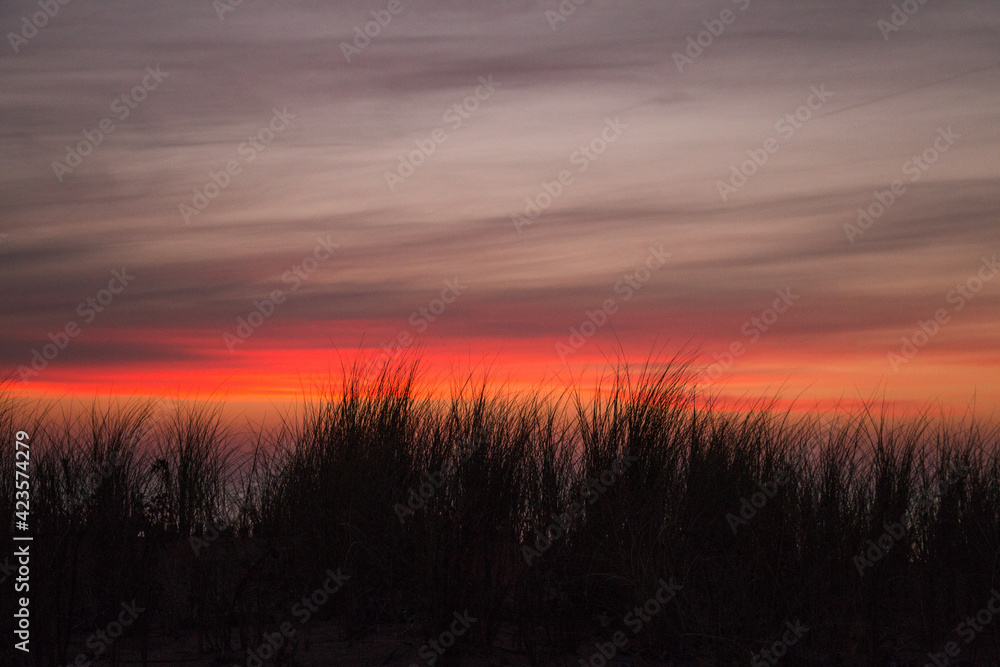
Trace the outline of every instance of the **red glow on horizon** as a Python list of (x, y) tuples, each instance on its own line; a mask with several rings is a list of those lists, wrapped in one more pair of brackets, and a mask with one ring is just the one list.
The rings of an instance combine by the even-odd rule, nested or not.
[[(31, 399), (71, 399), (88, 400), (98, 397), (139, 397), (210, 401), (292, 404), (338, 391), (344, 371), (350, 372), (352, 364), (380, 358), (378, 348), (315, 348), (238, 350), (205, 354), (202, 364), (139, 363), (115, 366), (54, 364), (28, 383), (15, 380), (9, 385), (16, 395)], [(755, 405), (782, 412), (859, 412), (863, 407), (885, 403), (894, 411), (915, 414), (923, 412), (959, 415), (975, 411), (990, 416), (998, 398), (986, 392), (976, 397), (975, 404), (964, 392), (966, 378), (975, 379), (960, 366), (951, 370), (952, 386), (943, 384), (933, 365), (925, 371), (908, 373), (911, 382), (873, 373), (863, 360), (837, 359), (835, 363), (826, 355), (793, 350), (763, 351), (739, 360), (726, 369), (716, 365), (712, 380), (699, 382), (698, 403), (732, 411)], [(403, 351), (394, 362), (384, 351), (380, 360), (395, 364), (416, 359), (418, 367), (417, 397), (447, 399), (467, 380), (477, 387), (484, 382), (504, 394), (542, 394), (560, 398), (568, 391), (586, 400), (593, 396), (599, 379), (607, 389), (619, 353), (608, 354), (597, 344), (563, 361), (536, 341), (497, 341), (490, 349), (499, 351), (477, 357), (470, 343), (467, 354), (456, 354), (454, 344)], [(637, 378), (647, 355), (635, 354), (630, 368)], [(654, 369), (671, 360), (662, 356), (654, 363)], [(937, 394), (927, 392), (927, 382), (932, 382)]]

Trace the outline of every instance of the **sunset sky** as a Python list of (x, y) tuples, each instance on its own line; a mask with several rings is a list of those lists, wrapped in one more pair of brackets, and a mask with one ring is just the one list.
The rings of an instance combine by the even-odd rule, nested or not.
[(0, 212), (0, 369), (27, 395), (190, 394), (266, 400), (294, 396), (314, 373), (324, 374), (361, 350), (371, 357), (419, 348), (432, 375), (488, 364), (513, 386), (561, 385), (622, 350), (640, 360), (654, 350), (698, 352), (710, 388), (734, 396), (779, 395), (823, 402), (879, 395), (898, 402), (1000, 408), (1000, 4), (990, 2), (888, 3), (740, 0), (736, 2), (381, 0), (361, 2), (186, 0), (159, 3), (71, 0), (46, 17), (35, 1), (17, 0), (0, 6)]

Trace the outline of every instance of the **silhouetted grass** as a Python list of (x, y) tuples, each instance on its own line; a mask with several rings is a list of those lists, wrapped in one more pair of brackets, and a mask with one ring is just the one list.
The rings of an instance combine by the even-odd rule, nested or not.
[[(254, 436), (251, 447), (236, 447), (236, 430), (212, 407), (183, 405), (165, 411), (137, 401), (99, 408), (78, 421), (26, 413), (9, 392), (0, 394), (0, 488), (5, 516), (13, 514), (13, 436), (20, 429), (32, 431), (32, 598), (35, 665), (66, 665), (82, 650), (81, 639), (116, 618), (121, 603), (134, 600), (147, 611), (101, 657), (115, 665), (121, 651), (140, 655), (157, 637), (196, 633), (204, 654), (246, 665), (246, 650), (290, 619), (300, 631), (271, 662), (291, 664), (314, 624), (332, 621), (346, 641), (405, 626), (400, 642), (411, 654), (466, 610), (478, 620), (438, 662), (446, 664), (465, 654), (485, 654), (500, 643), (538, 664), (575, 664), (619, 630), (626, 632), (629, 654), (665, 661), (711, 656), (722, 662), (750, 663), (751, 656), (780, 638), (787, 622), (802, 621), (811, 630), (783, 659), (785, 664), (918, 664), (957, 637), (956, 626), (987, 604), (1000, 574), (1000, 432), (996, 426), (920, 419), (892, 422), (871, 410), (841, 415), (821, 429), (819, 416), (795, 420), (764, 402), (734, 413), (694, 399), (688, 365), (676, 361), (634, 367), (620, 361), (593, 396), (508, 395), (487, 381), (459, 383), (445, 403), (419, 397), (418, 364), (409, 361), (366, 375), (358, 362), (297, 418)], [(294, 606), (339, 568), (351, 578), (300, 625)], [(962, 658), (981, 665), (997, 659), (998, 623), (988, 625), (963, 647)], [(677, 595), (635, 629), (628, 613), (654, 595), (661, 581), (680, 585)], [(13, 607), (5, 593), (2, 609), (7, 636)]]

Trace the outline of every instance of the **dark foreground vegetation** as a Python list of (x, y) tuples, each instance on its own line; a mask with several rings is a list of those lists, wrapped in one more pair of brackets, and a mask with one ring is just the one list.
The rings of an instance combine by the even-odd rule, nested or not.
[(14, 563), (15, 433), (31, 433), (31, 659), (14, 650), (15, 572), (3, 570), (0, 665), (137, 664), (168, 637), (190, 636), (208, 665), (301, 665), (318, 628), (330, 629), (347, 645), (391, 628), (396, 650), (345, 664), (490, 664), (641, 664), (852, 665), (997, 664), (1000, 596), (1000, 465), (997, 428), (920, 420), (891, 425), (872, 412), (842, 417), (831, 428), (760, 408), (737, 413), (694, 405), (684, 365), (617, 367), (596, 399), (493, 394), (487, 384), (459, 386), (448, 404), (417, 399), (415, 366), (396, 366), (367, 379), (357, 366), (347, 371), (332, 400), (312, 403), (297, 422), (259, 434), (252, 448), (237, 447), (233, 431), (210, 406), (169, 410), (132, 402), (71, 421), (25, 413), (9, 392), (0, 402), (0, 493), (5, 564)]

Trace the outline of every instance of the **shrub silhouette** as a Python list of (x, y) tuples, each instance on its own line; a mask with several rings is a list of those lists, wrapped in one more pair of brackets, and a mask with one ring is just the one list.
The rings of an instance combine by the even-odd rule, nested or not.
[[(346, 640), (405, 625), (404, 653), (439, 635), (465, 610), (477, 620), (439, 662), (454, 663), (462, 654), (485, 654), (499, 642), (537, 664), (556, 664), (559, 655), (587, 655), (621, 629), (630, 640), (625, 652), (664, 660), (707, 655), (744, 662), (779, 637), (786, 621), (802, 620), (811, 630), (785, 657), (786, 664), (886, 664), (908, 647), (917, 656), (941, 649), (964, 618), (982, 607), (997, 585), (1000, 538), (1000, 464), (997, 426), (918, 419), (892, 422), (871, 410), (837, 416), (834, 428), (820, 428), (819, 414), (797, 420), (764, 401), (735, 412), (695, 398), (689, 364), (678, 360), (613, 365), (595, 394), (509, 395), (487, 380), (458, 382), (449, 400), (420, 398), (419, 364), (411, 358), (367, 375), (359, 360), (295, 417), (242, 443), (216, 406), (179, 404), (166, 411), (134, 401), (99, 407), (77, 420), (29, 410), (8, 390), (0, 396), (0, 504), (13, 517), (13, 437), (19, 429), (32, 432), (31, 490), (33, 665), (67, 665), (82, 651), (87, 635), (114, 620), (123, 603), (134, 601), (144, 612), (101, 656), (110, 664), (146, 658), (162, 637), (196, 635), (204, 655), (246, 664), (247, 651), (288, 620), (299, 630), (270, 660), (292, 664), (311, 632), (295, 608), (338, 568), (350, 578), (308, 617), (309, 623), (332, 623)], [(677, 582), (680, 591), (634, 634), (623, 622), (662, 582)], [(999, 624), (991, 624), (962, 653), (967, 661), (995, 660)], [(13, 596), (4, 595), (0, 604), (6, 636), (12, 637)], [(0, 657), (5, 665), (20, 659), (6, 641)]]

